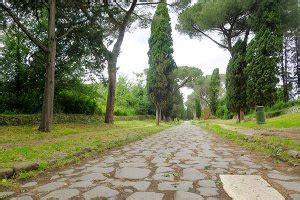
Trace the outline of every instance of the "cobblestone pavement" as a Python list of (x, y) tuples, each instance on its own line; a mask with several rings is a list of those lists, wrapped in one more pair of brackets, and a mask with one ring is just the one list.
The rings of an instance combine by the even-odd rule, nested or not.
[(24, 200), (37, 199), (104, 199), (153, 200), (165, 199), (186, 200), (197, 200), (230, 199), (222, 188), (222, 184), (219, 178), (219, 174), (253, 174), (260, 175), (277, 190), (288, 199), (300, 199), (300, 175), (292, 174), (287, 166), (280, 170), (266, 158), (255, 154), (229, 143), (215, 135), (206, 132), (188, 123), (185, 123), (179, 126), (169, 129), (148, 138), (116, 150), (112, 150), (103, 156), (57, 172), (48, 177), (47, 175), (42, 176), (35, 181), (24, 183), (22, 187), (23, 193), (12, 194), (12, 199), (20, 199)]

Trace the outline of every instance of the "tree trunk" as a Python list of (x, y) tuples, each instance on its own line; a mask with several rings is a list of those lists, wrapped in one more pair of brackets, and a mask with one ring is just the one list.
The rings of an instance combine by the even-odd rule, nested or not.
[(114, 55), (112, 59), (108, 61), (108, 65), (109, 83), (108, 94), (106, 108), (105, 123), (113, 123), (114, 108), (115, 100), (116, 82), (116, 68), (117, 60), (115, 56)]
[(156, 125), (159, 125), (161, 120), (161, 111), (160, 106), (156, 106)]
[(237, 123), (240, 123), (241, 120), (240, 116), (241, 118), (240, 113), (239, 111), (237, 114)]
[(56, 36), (55, 32), (56, 4), (56, 0), (48, 0), (49, 9), (48, 24), (48, 57), (47, 55), (48, 62), (46, 68), (46, 76), (44, 92), (43, 101), (42, 111), (41, 122), (39, 128), (40, 131), (45, 132), (49, 132), (51, 131), (51, 127), (53, 120), (53, 116), (54, 94), (54, 87), (55, 75), (56, 53)]
[(244, 110), (242, 109), (240, 109), (240, 122), (243, 122), (244, 120)]

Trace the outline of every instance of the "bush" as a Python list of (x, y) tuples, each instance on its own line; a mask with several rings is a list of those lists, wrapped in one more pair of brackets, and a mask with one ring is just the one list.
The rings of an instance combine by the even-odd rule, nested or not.
[(60, 104), (60, 109), (63, 113), (70, 114), (85, 114), (89, 115), (98, 114), (102, 114), (102, 111), (95, 100), (86, 96), (80, 95), (78, 94), (74, 91), (65, 91), (60, 94), (58, 102), (59, 106)]
[(223, 105), (219, 105), (216, 112), (216, 116), (223, 119), (231, 119), (233, 118), (233, 114), (229, 112), (229, 111), (226, 105), (225, 104)]

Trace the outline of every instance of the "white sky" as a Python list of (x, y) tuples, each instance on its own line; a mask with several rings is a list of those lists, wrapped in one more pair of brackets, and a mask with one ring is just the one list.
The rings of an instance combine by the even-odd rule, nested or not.
[[(189, 38), (187, 35), (183, 35), (178, 32), (174, 28), (177, 22), (177, 16), (174, 14), (170, 14), (171, 16), (173, 43), (174, 52), (173, 56), (176, 62), (177, 66), (190, 66), (197, 67), (201, 69), (205, 75), (211, 74), (214, 68), (219, 68), (221, 73), (226, 73), (226, 67), (230, 58), (229, 52), (224, 50), (220, 48), (214, 43), (210, 40), (204, 37), (201, 40)], [(148, 40), (150, 36), (150, 28), (146, 29), (142, 29), (138, 28), (131, 32), (127, 32), (125, 36), (124, 41), (121, 48), (121, 53), (119, 57), (117, 66), (119, 66), (118, 75), (124, 75), (131, 79), (135, 77), (133, 73), (143, 72), (144, 69), (148, 68), (148, 57), (147, 53), (149, 48), (148, 44)], [(191, 93), (191, 90), (184, 88), (180, 91), (184, 94), (185, 100), (187, 95)], [(214, 34), (211, 34), (212, 37), (218, 40), (220, 39), (218, 35)]]

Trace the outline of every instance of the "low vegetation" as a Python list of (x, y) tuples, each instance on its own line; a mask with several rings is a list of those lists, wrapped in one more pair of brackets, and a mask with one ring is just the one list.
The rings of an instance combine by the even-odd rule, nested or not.
[[(163, 123), (159, 126), (155, 126), (153, 120), (147, 120), (143, 121), (119, 121), (114, 124), (101, 124), (59, 124), (54, 126), (53, 133), (49, 134), (36, 131), (37, 126), (12, 126), (0, 127), (1, 136), (0, 151), (0, 167), (12, 167), (14, 163), (25, 161), (38, 161), (40, 170), (42, 170), (54, 167), (78, 160), (78, 156), (74, 156), (76, 153), (84, 151), (87, 146), (90, 150), (85, 152), (88, 154), (93, 154), (93, 152), (99, 152), (126, 144), (130, 142), (136, 141), (161, 131), (172, 126), (174, 123)], [(18, 176), (20, 178), (28, 178), (36, 173), (24, 173)], [(55, 160), (59, 160), (54, 165), (50, 164)]]
[(259, 125), (255, 122), (257, 121), (248, 121), (244, 123), (231, 123), (230, 125), (242, 127), (253, 128), (300, 128), (300, 113), (294, 113), (290, 114), (287, 114), (272, 118), (268, 119), (266, 124)]

